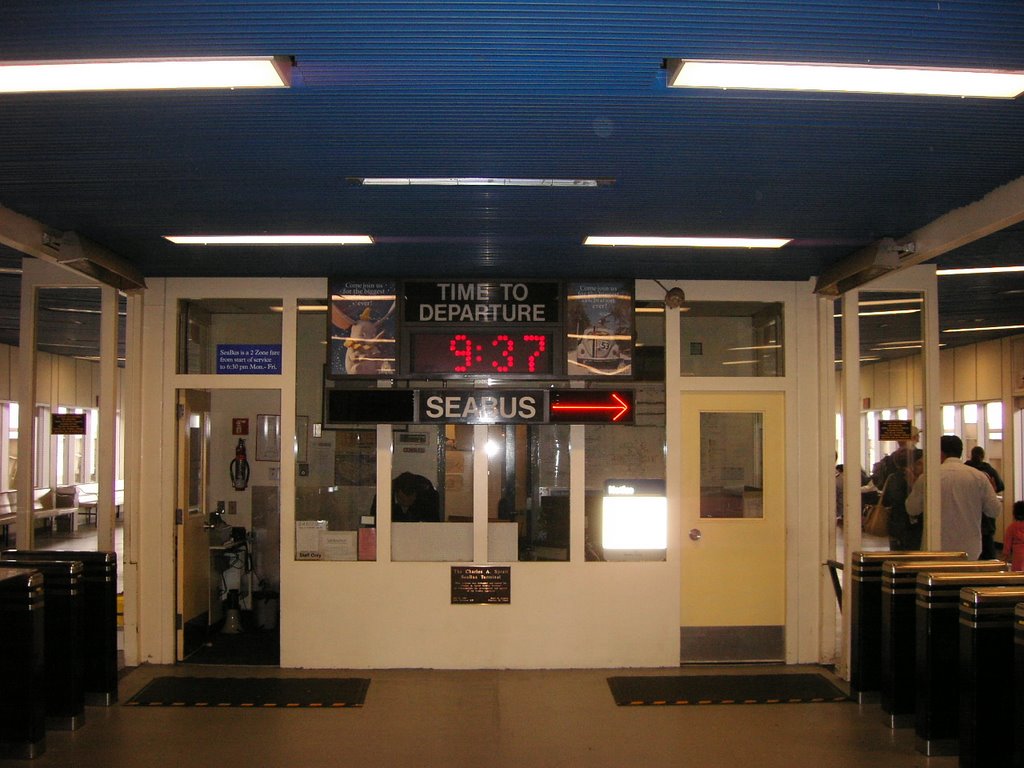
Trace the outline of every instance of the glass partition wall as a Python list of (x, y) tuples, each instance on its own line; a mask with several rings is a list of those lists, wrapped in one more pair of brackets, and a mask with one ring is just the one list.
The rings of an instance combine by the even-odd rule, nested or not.
[[(570, 451), (585, 449), (585, 560), (592, 561), (632, 559), (664, 560), (665, 552), (606, 551), (601, 544), (602, 502), (609, 484), (624, 480), (647, 483), (637, 493), (664, 497), (665, 468), (664, 307), (644, 307), (637, 323), (637, 372), (627, 386), (636, 392), (636, 424), (580, 427), (581, 443), (570, 446), (573, 428), (564, 424), (528, 423), (496, 424), (451, 424), (393, 423), (381, 429), (375, 423), (324, 425), (324, 389), (413, 389), (480, 390), (481, 382), (376, 380), (338, 381), (327, 380), (326, 301), (310, 299), (301, 301), (298, 323), (296, 486), (296, 558), (306, 560), (377, 560), (377, 528), (387, 519), (390, 527), (390, 560), (397, 562), (568, 562), (571, 558)], [(378, 508), (378, 466), (384, 456), (390, 461), (391, 510)], [(207, 332), (202, 307), (189, 308), (190, 338), (202, 339)], [(474, 552), (475, 519), (485, 515), (487, 530), (487, 553)], [(551, 382), (529, 381), (516, 387), (534, 389), (551, 386)], [(203, 355), (194, 352), (182, 363), (202, 365)], [(606, 384), (592, 381), (588, 386), (598, 392)], [(487, 392), (501, 391), (499, 386), (486, 385)]]

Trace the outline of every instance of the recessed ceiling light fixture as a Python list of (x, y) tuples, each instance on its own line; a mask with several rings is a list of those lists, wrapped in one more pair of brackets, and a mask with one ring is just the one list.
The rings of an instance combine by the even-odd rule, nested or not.
[(196, 235), (192, 236), (176, 235), (165, 235), (164, 239), (179, 245), (284, 245), (303, 246), (373, 244), (373, 238), (367, 235)]
[(671, 59), (667, 62), (670, 87), (839, 92), (993, 98), (1013, 98), (1024, 92), (1024, 71), (1014, 71), (888, 66), (868, 66), (815, 63), (695, 60)]
[(962, 268), (936, 269), (936, 276), (951, 276), (1001, 273), (1024, 272), (1024, 265), (1014, 265), (1012, 266), (978, 267), (972, 268)]
[(605, 246), (666, 247), (725, 248), (780, 248), (791, 242), (791, 239), (769, 238), (698, 237), (623, 236), (589, 236), (584, 241), (584, 245)]
[(578, 187), (589, 188), (610, 186), (616, 181), (610, 178), (576, 179), (532, 178), (439, 177), (349, 177), (349, 183), (364, 186), (501, 186), (524, 187)]
[(264, 56), (260, 57), (218, 57), (196, 58), (10, 62), (0, 63), (0, 93), (191, 89), (240, 88), (277, 88), (290, 86), (292, 63), (288, 57)]

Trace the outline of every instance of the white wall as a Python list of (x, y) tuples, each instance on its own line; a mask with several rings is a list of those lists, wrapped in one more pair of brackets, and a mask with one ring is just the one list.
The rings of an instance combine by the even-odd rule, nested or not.
[[(338, 668), (426, 667), (449, 668), (671, 667), (679, 663), (679, 549), (678, 502), (670, 499), (670, 542), (665, 563), (585, 562), (583, 551), (583, 428), (573, 427), (570, 563), (512, 563), (510, 606), (452, 606), (448, 563), (389, 563), (390, 533), (387, 521), (380, 519), (377, 562), (295, 562), (294, 557), (294, 487), (298, 480), (293, 462), (281, 464), (281, 655), (283, 667)], [(164, 662), (173, 660), (173, 568), (173, 523), (174, 442), (173, 391), (182, 388), (210, 389), (220, 401), (218, 390), (261, 389), (258, 398), (280, 396), (283, 442), (289, 446), (296, 412), (296, 390), (312, 387), (309, 381), (296, 382), (296, 358), (313, 343), (308, 330), (300, 334), (296, 300), (327, 295), (327, 280), (153, 280), (153, 302), (147, 302), (146, 347), (162, 349), (162, 393), (144, 395), (158, 411), (143, 414), (145, 426), (154, 437), (144, 445), (142, 506), (151, 523), (142, 527), (141, 554), (149, 561), (140, 579), (141, 658)], [(796, 365), (787, 367), (787, 434), (794, 435), (787, 458), (788, 526), (792, 532), (787, 545), (787, 661), (817, 662), (820, 590), (818, 455), (815, 303), (808, 284), (747, 285), (716, 283), (702, 286), (713, 301), (764, 291), (787, 302), (793, 327), (787, 342)], [(283, 297), (286, 309), (282, 318), (283, 372), (281, 376), (230, 376), (173, 374), (176, 299), (218, 297)], [(390, 481), (390, 447), (378, 445), (378, 488)], [(478, 562), (486, 558), (486, 514), (475, 520)], [(638, 298), (663, 297), (663, 288), (641, 281)], [(215, 448), (215, 470), (233, 455), (233, 441), (229, 449)], [(251, 418), (271, 401), (257, 400), (243, 406)], [(667, 466), (676, 466), (679, 457), (669, 456)]]

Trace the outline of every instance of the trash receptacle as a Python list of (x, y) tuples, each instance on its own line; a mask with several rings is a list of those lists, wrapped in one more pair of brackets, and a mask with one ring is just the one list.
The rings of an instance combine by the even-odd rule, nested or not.
[(888, 560), (883, 563), (881, 590), (881, 677), (880, 700), (884, 723), (891, 728), (909, 728), (914, 727), (916, 659), (916, 586), (918, 573), (990, 573), (1008, 571), (1008, 565), (1000, 560), (968, 561), (946, 561), (930, 560), (898, 561)]
[(917, 584), (915, 629), (917, 637), (916, 647), (915, 712), (915, 744), (917, 751), (928, 756), (953, 755), (958, 753), (959, 709), (959, 604), (960, 590), (969, 587), (1006, 586), (1024, 586), (1024, 573), (922, 573), (918, 575)]
[(966, 552), (924, 551), (893, 552), (884, 551), (853, 552), (851, 572), (851, 627), (850, 678), (851, 692), (859, 703), (863, 703), (867, 694), (875, 694), (881, 690), (881, 577), (883, 563), (888, 560), (897, 561), (924, 560), (966, 560)]
[(118, 697), (117, 638), (117, 554), (107, 552), (68, 550), (10, 550), (0, 554), (0, 561), (15, 563), (20, 559), (73, 560), (82, 562), (84, 567), (83, 577), (85, 612), (82, 634), (83, 639), (85, 700), (87, 705), (108, 706), (116, 703)]
[(959, 675), (961, 688), (959, 722), (959, 767), (964, 768), (987, 768), (991, 766), (1009, 766), (1013, 757), (1014, 696), (1006, 675), (1014, 661), (1014, 611), (1017, 604), (1024, 600), (1024, 585), (1015, 587), (969, 587), (961, 590), (959, 612), (960, 652)]
[(84, 725), (85, 714), (82, 627), (84, 617), (83, 584), (83, 564), (76, 560), (53, 560), (18, 558), (18, 566), (38, 570), (44, 578), (45, 619), (44, 624), (44, 653), (46, 717), (46, 728), (56, 730), (76, 730)]
[(0, 677), (4, 682), (3, 692), (0, 696), (0, 758), (32, 759), (43, 755), (46, 747), (45, 730), (44, 615), (44, 576), (35, 570), (10, 567), (0, 567), (0, 650)]

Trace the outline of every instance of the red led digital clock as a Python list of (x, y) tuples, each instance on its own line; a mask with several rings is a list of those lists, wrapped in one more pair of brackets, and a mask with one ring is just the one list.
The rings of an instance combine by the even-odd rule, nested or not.
[(552, 374), (553, 340), (551, 333), (520, 329), (495, 331), (414, 331), (409, 334), (409, 373), (413, 375), (434, 374), (453, 376), (542, 376)]

